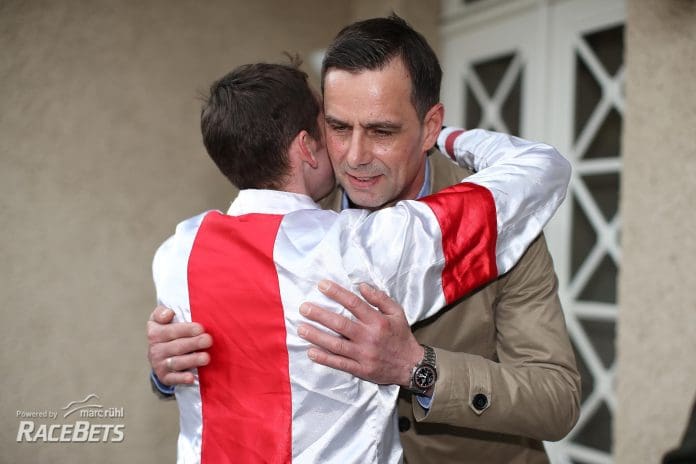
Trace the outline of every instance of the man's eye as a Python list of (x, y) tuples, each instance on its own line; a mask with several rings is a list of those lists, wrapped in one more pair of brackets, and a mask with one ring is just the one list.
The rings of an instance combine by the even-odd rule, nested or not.
[(380, 137), (387, 137), (393, 135), (393, 132), (386, 130), (382, 130), (376, 129), (375, 131), (374, 129), (374, 134)]

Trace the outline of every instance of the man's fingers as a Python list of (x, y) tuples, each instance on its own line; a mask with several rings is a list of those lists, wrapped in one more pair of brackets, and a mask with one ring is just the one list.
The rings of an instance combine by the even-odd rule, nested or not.
[[(193, 383), (193, 374), (189, 370), (207, 365), (210, 361), (210, 357), (208, 353), (202, 352), (198, 353), (189, 353), (184, 355), (167, 357), (157, 362), (153, 363), (153, 367), (156, 375), (159, 380), (166, 385), (171, 386), (180, 383)], [(190, 381), (181, 382), (176, 381), (190, 377)]]
[(308, 357), (314, 362), (336, 369), (343, 371), (362, 378), (362, 372), (361, 365), (357, 362), (353, 360), (327, 352), (317, 347), (313, 347), (308, 350)]
[(198, 344), (198, 349), (204, 349), (210, 347), (212, 344), (212, 337), (208, 334), (204, 333), (203, 327), (197, 323), (172, 323), (164, 327), (165, 339), (172, 341), (176, 341), (180, 339), (184, 339), (191, 338), (195, 339)]
[(361, 283), (359, 286), (360, 293), (370, 304), (379, 309), (382, 313), (392, 315), (400, 313), (404, 315), (404, 311), (400, 304), (397, 303), (384, 292), (366, 283)]
[(345, 338), (331, 334), (312, 326), (308, 324), (301, 324), (298, 328), (298, 335), (302, 338), (328, 352), (345, 357), (355, 359), (357, 354), (355, 344)]
[(204, 352), (198, 353), (190, 353), (183, 355), (165, 358), (164, 363), (164, 370), (170, 373), (174, 372), (177, 373), (204, 366), (208, 364), (210, 360), (209, 354)]
[(154, 321), (160, 324), (168, 324), (173, 320), (174, 314), (172, 310), (161, 305), (158, 305), (155, 309), (151, 314), (149, 320)]
[(194, 377), (193, 373), (189, 372), (168, 372), (163, 378), (158, 375), (158, 380), (162, 383), (168, 386), (171, 386), (183, 384), (190, 384), (194, 383)]
[(197, 323), (185, 323), (181, 322), (177, 323), (167, 323), (163, 324), (151, 319), (147, 324), (147, 334), (150, 345), (151, 344), (167, 342), (181, 338), (186, 338), (195, 337), (203, 333), (204, 331), (203, 327)]
[(303, 303), (300, 307), (300, 313), (309, 319), (322, 325), (347, 338), (352, 339), (355, 331), (355, 322), (344, 316), (311, 303)]
[(174, 339), (168, 342), (158, 343), (151, 346), (149, 351), (151, 362), (154, 364), (171, 357), (180, 356), (196, 352), (210, 348), (213, 342), (212, 337), (208, 334), (202, 334), (196, 337), (190, 337)]
[(357, 319), (368, 323), (372, 315), (374, 315), (374, 309), (354, 293), (346, 289), (334, 282), (327, 280), (321, 280), (318, 285), (319, 290), (326, 296), (340, 304), (358, 318)]

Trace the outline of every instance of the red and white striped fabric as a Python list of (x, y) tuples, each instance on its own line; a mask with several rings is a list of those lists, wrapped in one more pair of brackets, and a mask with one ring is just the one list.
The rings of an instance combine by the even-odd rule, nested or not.
[(406, 201), (371, 214), (363, 210), (325, 211), (305, 195), (265, 190), (242, 190), (227, 213), (207, 212), (178, 224), (175, 234), (158, 249), (152, 267), (159, 302), (175, 310), (179, 321), (199, 321), (213, 337), (211, 364), (196, 371), (196, 384), (175, 388), (180, 412), (178, 463), (394, 463), (403, 460), (394, 408), (399, 387), (377, 385), (311, 362), (306, 356), (307, 344), (296, 333), (301, 302), (314, 301), (345, 315), (349, 314), (316, 290), (317, 281), (327, 278), (351, 289), (364, 281), (384, 290), (403, 305), (410, 323), (429, 317), (441, 307), (512, 268), (564, 199), (569, 177), (569, 165), (552, 147), (482, 130), (462, 131), (444, 130), (438, 145), (461, 164), (479, 172), (457, 185), (417, 201)]

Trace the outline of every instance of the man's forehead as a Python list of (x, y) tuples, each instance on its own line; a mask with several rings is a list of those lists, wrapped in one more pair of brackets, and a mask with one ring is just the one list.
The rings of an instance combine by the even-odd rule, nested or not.
[(375, 69), (368, 69), (352, 70), (335, 67), (329, 68), (322, 77), (322, 90), (324, 98), (326, 98), (327, 88), (332, 88), (336, 81), (356, 81), (371, 77), (380, 77), (384, 80), (375, 79), (384, 86), (389, 86), (400, 85), (406, 87), (407, 92), (410, 94), (412, 90), (412, 81), (410, 73), (400, 57), (395, 57), (383, 66)]
[(372, 72), (377, 73), (386, 72), (390, 69), (398, 69), (400, 74), (410, 83), (411, 81), (411, 75), (402, 56), (400, 55), (396, 55), (380, 66), (370, 69), (371, 68), (353, 69), (343, 68), (336, 66), (332, 66), (323, 71), (321, 77), (322, 91), (328, 76), (332, 73), (338, 72), (347, 73), (356, 76), (366, 73)]
[(410, 91), (410, 81), (404, 82), (400, 85), (392, 79), (392, 75), (386, 74), (377, 78), (367, 74), (375, 71), (368, 71), (358, 74), (341, 70), (336, 70), (333, 75), (329, 75), (324, 86), (324, 110), (328, 120), (345, 121), (359, 119), (361, 125), (383, 124), (388, 123), (398, 124), (405, 117), (410, 117), (410, 112), (415, 112)]

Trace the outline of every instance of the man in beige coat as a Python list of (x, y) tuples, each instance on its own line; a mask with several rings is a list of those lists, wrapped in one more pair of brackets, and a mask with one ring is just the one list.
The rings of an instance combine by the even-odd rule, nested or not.
[[(436, 316), (413, 327), (413, 333), (418, 342), (436, 348), (438, 378), (429, 410), (424, 409), (413, 394), (402, 389), (399, 401), (399, 427), (407, 464), (448, 463), (548, 463), (541, 440), (554, 441), (563, 438), (576, 422), (579, 413), (580, 381), (557, 293), (557, 281), (544, 237), (540, 236), (530, 247), (513, 270), (444, 310)], [(438, 155), (428, 156), (431, 193), (451, 185), (469, 174)], [(339, 189), (321, 204), (340, 211), (343, 190)]]
[[(517, 266), (507, 274), (411, 331), (383, 313), (383, 323), (370, 325), (344, 319), (313, 306), (308, 316), (343, 335), (339, 340), (306, 325), (305, 338), (317, 346), (308, 353), (312, 359), (377, 383), (411, 386), (411, 367), (420, 361), (406, 358), (419, 343), (435, 348), (437, 379), (429, 390), (416, 395), (403, 388), (399, 406), (399, 423), (407, 463), (526, 463), (547, 462), (541, 441), (562, 439), (578, 419), (580, 382), (557, 294), (557, 281), (544, 239), (540, 237), (527, 251)], [(351, 205), (373, 209), (401, 200), (426, 195), (458, 181), (467, 174), (435, 157), (427, 157), (419, 142), (424, 114), (438, 104), (441, 73), (436, 57), (423, 38), (397, 17), (358, 22), (341, 31), (328, 50), (322, 75), (327, 123), (327, 144), (337, 176), (349, 196), (337, 191), (325, 201), (338, 209)], [(189, 382), (188, 375), (179, 371), (206, 364), (206, 353), (195, 353), (211, 342), (199, 328), (182, 325), (163, 326), (151, 321), (148, 331), (151, 344), (150, 359), (156, 374), (167, 384)], [(168, 316), (157, 309), (152, 318), (164, 323)]]

